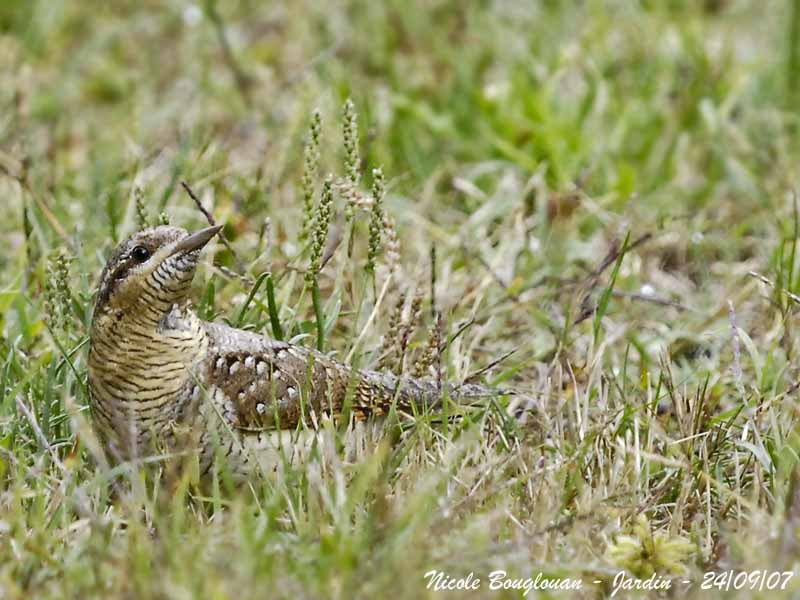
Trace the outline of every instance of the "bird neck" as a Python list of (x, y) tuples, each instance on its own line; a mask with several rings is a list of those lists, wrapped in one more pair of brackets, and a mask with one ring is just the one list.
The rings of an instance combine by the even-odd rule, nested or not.
[(125, 456), (130, 454), (130, 448), (140, 448), (148, 444), (152, 436), (180, 419), (187, 400), (187, 391), (196, 388), (193, 370), (208, 350), (208, 335), (202, 322), (188, 307), (175, 305), (166, 315), (146, 310), (119, 311), (109, 310), (94, 317), (88, 365), (91, 398), (98, 420), (101, 435), (117, 449), (118, 454)]
[(178, 363), (189, 366), (204, 354), (208, 344), (206, 331), (197, 315), (186, 305), (174, 305), (165, 313), (144, 306), (137, 306), (130, 310), (113, 309), (95, 318), (92, 325), (92, 347), (103, 348), (104, 352), (97, 354), (96, 359), (102, 355), (109, 359), (129, 359), (125, 366), (126, 370), (142, 368), (148, 370), (153, 365), (145, 359), (157, 359), (160, 364), (173, 364)]

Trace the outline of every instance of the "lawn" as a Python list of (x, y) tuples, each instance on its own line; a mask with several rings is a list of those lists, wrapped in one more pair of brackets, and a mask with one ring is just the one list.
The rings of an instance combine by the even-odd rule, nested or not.
[[(0, 598), (375, 598), (521, 597), (525, 589), (492, 590), (490, 573), (505, 570), (507, 582), (581, 580), (581, 592), (531, 590), (526, 597), (605, 597), (626, 577), (670, 581), (672, 597), (734, 596), (793, 597), (800, 587), (800, 422), (797, 314), (800, 307), (800, 111), (800, 1), (667, 0), (452, 0), (271, 3), (252, 0), (3, 0), (0, 4), (0, 538)], [(348, 421), (328, 426), (310, 460), (235, 492), (187, 487), (169, 494), (151, 477), (158, 465), (107, 465), (91, 429), (85, 364), (95, 289), (106, 256), (130, 232), (162, 221), (194, 230), (207, 224), (198, 203), (223, 225), (226, 240), (205, 252), (192, 295), (201, 316), (314, 346), (355, 365), (456, 382), (467, 380), (517, 390), (534, 400), (528, 409), (511, 410), (504, 395), (465, 416), (392, 418), (365, 427)], [(479, 578), (477, 590), (436, 591), (431, 570), (453, 579)], [(318, 241), (319, 198), (325, 184), (333, 190), (329, 232)]]

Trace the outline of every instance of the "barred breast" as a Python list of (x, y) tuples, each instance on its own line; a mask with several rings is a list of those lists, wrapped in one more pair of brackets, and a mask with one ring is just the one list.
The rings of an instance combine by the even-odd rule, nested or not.
[(193, 366), (205, 352), (207, 345), (205, 334), (198, 319), (175, 316), (156, 323), (144, 309), (139, 315), (128, 315), (123, 319), (116, 319), (113, 315), (105, 316), (93, 327), (88, 365), (90, 397), (97, 430), (115, 460), (127, 460), (151, 454), (154, 443), (166, 434), (171, 435), (169, 429), (184, 417), (184, 412), (193, 397), (197, 399), (199, 391), (194, 383)]

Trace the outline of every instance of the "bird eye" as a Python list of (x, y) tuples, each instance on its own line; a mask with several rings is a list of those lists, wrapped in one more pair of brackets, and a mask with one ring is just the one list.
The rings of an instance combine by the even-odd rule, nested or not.
[(141, 263), (147, 260), (150, 256), (150, 251), (146, 247), (142, 246), (137, 246), (133, 248), (131, 254), (132, 258), (137, 262)]

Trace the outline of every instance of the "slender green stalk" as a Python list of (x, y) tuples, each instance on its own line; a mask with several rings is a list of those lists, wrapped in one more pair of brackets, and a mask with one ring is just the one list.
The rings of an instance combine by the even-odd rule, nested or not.
[(277, 340), (284, 340), (284, 333), (280, 323), (278, 310), (275, 298), (274, 283), (271, 274), (267, 274), (266, 285), (268, 309), (273, 335)]
[(247, 310), (252, 302), (255, 295), (263, 282), (267, 280), (270, 276), (270, 272), (265, 272), (259, 276), (255, 284), (251, 289), (245, 302), (240, 310), (236, 323), (236, 327), (240, 327), (244, 321), (244, 319)]
[(597, 341), (602, 318), (607, 310), (608, 306), (622, 261), (628, 251), (630, 238), (630, 232), (628, 232), (622, 246), (613, 269), (608, 286), (604, 290), (598, 303), (595, 315), (593, 327), (594, 340)]
[(317, 334), (317, 349), (323, 352), (325, 340), (325, 325), (324, 312), (322, 306), (322, 302), (318, 282), (315, 278), (312, 283), (312, 301), (315, 314)]

